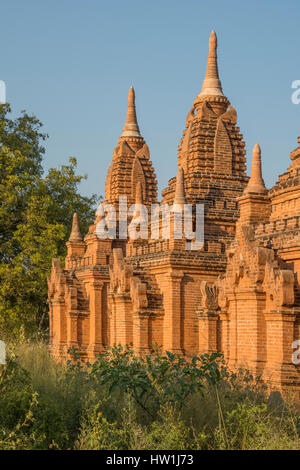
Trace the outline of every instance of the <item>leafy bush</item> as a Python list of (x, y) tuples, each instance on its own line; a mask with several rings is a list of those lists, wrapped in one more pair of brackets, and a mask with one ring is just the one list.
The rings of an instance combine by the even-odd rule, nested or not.
[(77, 359), (67, 364), (59, 364), (50, 357), (44, 343), (35, 341), (20, 343), (9, 348), (7, 365), (0, 368), (0, 449), (129, 449), (178, 450), (193, 449), (299, 449), (300, 417), (294, 404), (283, 400), (275, 401), (268, 398), (267, 390), (249, 373), (241, 370), (234, 374), (226, 370), (221, 355), (210, 355), (198, 356), (189, 361), (178, 355), (162, 354), (157, 350), (147, 357), (136, 357), (130, 348), (114, 347), (100, 356), (93, 365), (85, 364)]
[(153, 419), (162, 405), (168, 403), (177, 408), (181, 409), (187, 398), (204, 387), (205, 383), (215, 384), (221, 378), (222, 370), (222, 356), (218, 354), (195, 356), (191, 361), (187, 361), (183, 356), (168, 352), (164, 355), (160, 353), (158, 349), (154, 350), (152, 354), (145, 357), (137, 357), (129, 347), (114, 346), (101, 355), (91, 368), (89, 375), (95, 378), (99, 386), (107, 385), (110, 394), (117, 389), (119, 393), (131, 394), (137, 406)]

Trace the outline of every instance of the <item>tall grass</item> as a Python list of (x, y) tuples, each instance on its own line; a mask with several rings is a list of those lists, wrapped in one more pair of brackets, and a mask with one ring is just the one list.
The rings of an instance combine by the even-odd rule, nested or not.
[[(177, 365), (178, 358), (171, 358), (171, 365), (158, 354), (155, 362), (143, 362), (121, 349), (116, 350), (114, 358), (107, 356), (98, 367), (87, 366), (78, 362), (67, 365), (57, 363), (49, 355), (46, 344), (41, 341), (24, 342), (9, 345), (7, 365), (0, 368), (0, 449), (126, 449), (135, 450), (150, 449), (154, 450), (215, 449), (299, 449), (300, 421), (295, 404), (281, 399), (275, 400), (269, 397), (267, 391), (245, 371), (230, 375), (223, 367), (216, 380), (208, 380), (207, 375), (195, 375), (193, 370), (185, 379), (187, 365)], [(134, 380), (139, 380), (138, 385), (144, 391), (139, 395), (132, 392), (131, 386), (136, 387)], [(137, 377), (138, 367), (144, 368), (145, 374)], [(170, 380), (174, 380), (174, 390), (169, 389)], [(185, 380), (189, 381), (187, 391), (183, 384)], [(196, 379), (198, 385), (189, 389)], [(178, 401), (174, 399), (174, 393), (178, 395)]]

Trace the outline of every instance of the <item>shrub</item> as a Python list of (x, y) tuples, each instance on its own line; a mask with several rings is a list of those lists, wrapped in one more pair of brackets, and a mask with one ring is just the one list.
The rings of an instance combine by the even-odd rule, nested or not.
[(242, 449), (299, 449), (300, 420), (297, 408), (288, 401), (271, 399), (259, 380), (242, 370), (234, 374), (226, 370), (221, 355), (210, 355), (198, 356), (189, 361), (178, 355), (162, 354), (157, 350), (147, 357), (136, 357), (130, 348), (115, 347), (102, 354), (93, 365), (85, 364), (76, 358), (67, 364), (59, 364), (50, 357), (45, 343), (38, 341), (24, 342), (8, 347), (8, 362), (0, 370), (0, 449), (90, 449), (131, 450)]

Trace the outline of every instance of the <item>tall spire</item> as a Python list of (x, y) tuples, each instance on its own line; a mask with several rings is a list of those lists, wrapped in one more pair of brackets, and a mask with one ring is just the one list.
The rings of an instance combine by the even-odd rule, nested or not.
[(219, 79), (218, 67), (217, 60), (217, 37), (214, 29), (211, 33), (209, 40), (209, 50), (207, 64), (206, 73), (201, 92), (199, 96), (209, 95), (220, 96), (224, 96), (223, 93), (221, 83)]
[(185, 204), (186, 200), (185, 199), (184, 177), (184, 171), (182, 167), (178, 166), (177, 172), (176, 183), (175, 195), (174, 200), (174, 204), (178, 204), (181, 205)]
[(121, 137), (141, 137), (137, 120), (135, 104), (135, 95), (134, 88), (131, 86), (129, 90), (128, 97), (128, 103), (126, 120)]
[(262, 194), (266, 194), (267, 190), (262, 176), (261, 157), (261, 149), (258, 143), (256, 143), (253, 149), (252, 165), (251, 172), (251, 176), (248, 183), (247, 187), (245, 189), (244, 194), (255, 193)]
[(82, 242), (82, 237), (80, 231), (79, 225), (79, 221), (78, 214), (76, 213), (74, 213), (73, 217), (72, 228), (70, 236), (69, 241), (78, 242)]

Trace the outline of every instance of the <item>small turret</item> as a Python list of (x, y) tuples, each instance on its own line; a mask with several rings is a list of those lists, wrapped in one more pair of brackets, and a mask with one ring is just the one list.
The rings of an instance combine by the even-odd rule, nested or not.
[(131, 86), (128, 93), (128, 103), (126, 120), (121, 137), (141, 137), (141, 136), (137, 120), (135, 102), (135, 95), (134, 88)]
[(85, 248), (84, 242), (83, 242), (80, 230), (78, 214), (74, 212), (71, 233), (68, 241), (66, 244), (67, 248), (66, 267), (68, 269), (73, 267), (74, 258), (80, 258), (84, 256)]
[(132, 205), (135, 201), (137, 181), (141, 181), (142, 185), (144, 203), (148, 205), (157, 202), (157, 183), (154, 171), (150, 157), (149, 149), (141, 135), (137, 120), (135, 104), (135, 95), (134, 88), (130, 87), (128, 94), (128, 100), (126, 121), (122, 133), (114, 150), (113, 155), (112, 162), (108, 170), (105, 188), (105, 201), (118, 207), (119, 197), (125, 195), (128, 199), (128, 204)]
[(217, 37), (214, 29), (211, 33), (209, 40), (209, 50), (207, 64), (206, 73), (201, 92), (199, 96), (209, 95), (210, 96), (214, 95), (217, 96), (224, 96), (223, 93), (221, 83), (219, 78), (217, 58)]
[(256, 224), (267, 220), (271, 212), (271, 202), (262, 176), (261, 159), (261, 151), (260, 147), (257, 143), (254, 147), (253, 152), (251, 176), (247, 185), (241, 197), (237, 199), (239, 203), (240, 215), (239, 220), (236, 227), (238, 232), (241, 226), (246, 225)]
[(262, 176), (261, 153), (261, 149), (258, 143), (256, 143), (253, 149), (251, 176), (248, 183), (247, 187), (245, 189), (244, 194), (254, 193), (259, 194), (266, 194), (267, 190)]
[(178, 166), (177, 172), (176, 183), (175, 193), (174, 204), (183, 205), (186, 203), (185, 195), (184, 180), (184, 171), (182, 167)]
[(74, 212), (73, 219), (71, 233), (69, 239), (69, 241), (74, 242), (72, 241), (78, 242), (82, 242), (82, 238), (79, 225), (79, 221), (78, 214)]

